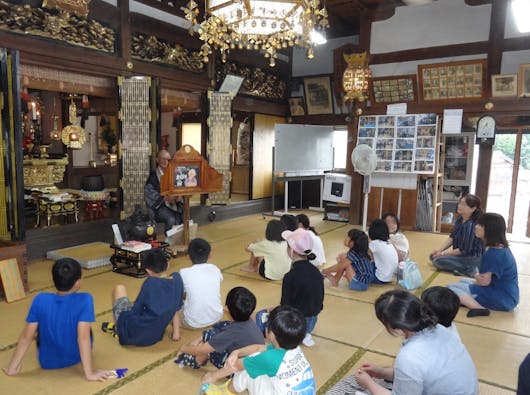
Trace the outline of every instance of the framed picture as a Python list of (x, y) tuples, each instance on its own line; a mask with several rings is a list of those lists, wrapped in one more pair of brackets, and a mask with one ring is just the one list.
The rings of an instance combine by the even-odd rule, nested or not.
[(302, 116), (306, 115), (306, 112), (304, 106), (303, 97), (292, 97), (288, 99), (290, 111), (291, 116)]
[(420, 101), (425, 102), (442, 101), (460, 102), (458, 101), (480, 100), (485, 98), (485, 93), (487, 70), (487, 60), (475, 60), (452, 62), (423, 65), (418, 65), (418, 72), (420, 95)]
[(502, 75), (499, 74), (491, 76), (491, 83), (492, 97), (505, 97), (516, 96), (518, 87), (517, 82), (517, 74), (510, 74)]
[(201, 161), (191, 161), (188, 163), (179, 163), (173, 167), (173, 189), (186, 188), (196, 188), (201, 186)]
[(409, 75), (386, 77), (375, 77), (371, 79), (371, 83), (372, 87), (371, 92), (372, 97), (371, 98), (372, 103), (382, 103), (405, 102), (414, 102), (417, 98), (417, 90), (416, 75)]
[(333, 103), (330, 76), (318, 76), (314, 77), (304, 78), (304, 87), (307, 111), (307, 115), (328, 114), (333, 113)]
[(522, 97), (530, 97), (530, 64), (522, 64), (521, 66), (520, 64), (519, 81), (519, 96)]

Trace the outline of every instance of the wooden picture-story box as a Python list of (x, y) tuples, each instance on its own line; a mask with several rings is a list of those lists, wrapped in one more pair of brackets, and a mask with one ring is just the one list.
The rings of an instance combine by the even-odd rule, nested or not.
[[(29, 291), (29, 288), (27, 272), (27, 257), (26, 244), (21, 242), (13, 241), (0, 241), (0, 261), (10, 259), (16, 259), (21, 277), (25, 292)], [(1, 281), (0, 284), (0, 297), (5, 297), (5, 293)]]

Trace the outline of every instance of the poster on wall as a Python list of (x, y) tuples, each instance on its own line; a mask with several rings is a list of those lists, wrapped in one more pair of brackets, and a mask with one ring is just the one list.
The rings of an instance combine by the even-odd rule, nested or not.
[(437, 129), (438, 119), (436, 114), (408, 114), (393, 116), (386, 115), (372, 116), (361, 116), (359, 120), (357, 144), (366, 144), (374, 149), (378, 158), (376, 172), (391, 172), (406, 173), (433, 174), (435, 166)]

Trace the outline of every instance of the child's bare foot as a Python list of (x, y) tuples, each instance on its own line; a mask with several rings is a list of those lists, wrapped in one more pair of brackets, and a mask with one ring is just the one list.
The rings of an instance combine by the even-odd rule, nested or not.
[(215, 380), (213, 376), (213, 373), (209, 372), (205, 374), (204, 374), (202, 378), (201, 379), (201, 384), (211, 384), (215, 382)]
[(257, 272), (257, 268), (250, 266), (244, 266), (239, 269), (242, 271), (251, 273), (256, 272)]
[(338, 286), (338, 280), (333, 275), (329, 274), (325, 274), (325, 278), (329, 280), (332, 286)]

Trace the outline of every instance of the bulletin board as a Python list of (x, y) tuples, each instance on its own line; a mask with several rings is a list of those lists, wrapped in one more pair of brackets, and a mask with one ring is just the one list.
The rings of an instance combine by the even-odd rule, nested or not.
[(438, 128), (438, 116), (434, 113), (428, 114), (383, 115), (361, 116), (359, 119), (357, 144), (366, 144), (374, 149), (378, 158), (376, 172), (408, 173), (423, 174), (433, 174), (435, 169), (436, 147)]

